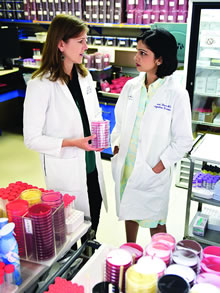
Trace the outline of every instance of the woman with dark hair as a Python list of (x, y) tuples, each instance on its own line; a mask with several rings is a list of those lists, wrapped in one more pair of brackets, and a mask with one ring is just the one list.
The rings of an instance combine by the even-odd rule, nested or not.
[(82, 64), (83, 54), (88, 49), (86, 42), (88, 29), (85, 23), (81, 20), (73, 16), (65, 15), (58, 15), (53, 20), (50, 25), (42, 54), (41, 66), (33, 75), (31, 80), (28, 83), (24, 105), (24, 141), (27, 147), (40, 153), (41, 160), (47, 188), (76, 196), (75, 205), (76, 209), (83, 211), (87, 217), (91, 217), (92, 229), (96, 231), (98, 226), (102, 199), (107, 209), (106, 196), (100, 154), (100, 150), (92, 148), (90, 142), (94, 137), (90, 131), (90, 126), (92, 120), (102, 119), (96, 92), (92, 78), (90, 74)]
[(137, 234), (139, 226), (149, 228), (151, 235), (160, 232), (166, 232), (166, 221), (168, 209), (169, 195), (172, 178), (172, 170), (175, 163), (183, 157), (186, 152), (190, 150), (193, 142), (191, 124), (191, 111), (188, 93), (175, 79), (173, 73), (177, 68), (177, 44), (174, 36), (164, 29), (149, 29), (137, 38), (137, 52), (135, 56), (136, 68), (140, 72), (139, 76), (127, 82), (123, 89), (117, 102), (115, 110), (116, 124), (112, 132), (111, 141), (114, 154), (112, 161), (112, 172), (115, 183), (115, 187), (117, 214), (120, 220), (125, 220), (127, 242), (136, 242)]

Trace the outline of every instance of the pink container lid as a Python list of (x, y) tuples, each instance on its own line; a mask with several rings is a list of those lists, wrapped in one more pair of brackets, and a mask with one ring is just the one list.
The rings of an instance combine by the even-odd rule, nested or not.
[(8, 203), (6, 206), (7, 211), (9, 211), (9, 213), (13, 215), (13, 213), (17, 215), (22, 215), (26, 213), (28, 209), (28, 201), (20, 199), (17, 199), (13, 201)]
[(129, 252), (132, 256), (135, 255), (135, 259), (136, 261), (141, 257), (143, 256), (143, 248), (139, 245), (135, 243), (126, 243), (122, 245), (119, 247)]
[(201, 268), (202, 271), (208, 273), (212, 273), (217, 275), (220, 276), (220, 258), (218, 257), (213, 256), (210, 256), (203, 258), (200, 264)]
[(169, 245), (173, 252), (175, 250), (175, 246), (176, 242), (175, 238), (170, 234), (168, 233), (157, 233), (152, 236), (152, 242), (157, 242), (164, 243), (168, 245)]
[(63, 202), (63, 198), (61, 193), (59, 192), (44, 192), (41, 197), (42, 202), (46, 202), (50, 204), (55, 203), (61, 203)]
[(145, 250), (146, 255), (156, 256), (163, 259), (164, 260), (169, 260), (171, 255), (171, 250), (170, 246), (165, 243), (161, 242), (150, 242), (152, 243), (148, 244)]
[(204, 248), (203, 251), (203, 255), (204, 257), (211, 256), (216, 256), (220, 257), (220, 247), (216, 246), (208, 246)]

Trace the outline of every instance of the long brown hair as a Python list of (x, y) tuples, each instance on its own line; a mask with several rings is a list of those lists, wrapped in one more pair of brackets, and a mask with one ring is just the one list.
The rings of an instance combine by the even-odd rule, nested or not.
[[(63, 82), (67, 81), (68, 79), (63, 67), (62, 54), (58, 48), (58, 44), (62, 39), (65, 43), (71, 38), (75, 38), (79, 36), (83, 32), (88, 32), (88, 28), (86, 24), (80, 19), (74, 16), (60, 14), (55, 17), (52, 21), (49, 28), (46, 41), (43, 48), (41, 63), (40, 68), (33, 73), (32, 78), (39, 76), (41, 79), (44, 75), (49, 73), (48, 79), (52, 81), (56, 81), (59, 79)], [(76, 64), (77, 69), (80, 74), (84, 77), (89, 73), (83, 64)]]

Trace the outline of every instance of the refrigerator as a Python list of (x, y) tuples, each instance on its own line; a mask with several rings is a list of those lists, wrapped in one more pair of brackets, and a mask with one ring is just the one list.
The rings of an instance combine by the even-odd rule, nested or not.
[(186, 87), (189, 93), (190, 97), (192, 112), (192, 125), (195, 138), (200, 133), (220, 133), (220, 1), (203, 1), (189, 0), (189, 8), (187, 24), (186, 43), (185, 56), (184, 60), (185, 80)]

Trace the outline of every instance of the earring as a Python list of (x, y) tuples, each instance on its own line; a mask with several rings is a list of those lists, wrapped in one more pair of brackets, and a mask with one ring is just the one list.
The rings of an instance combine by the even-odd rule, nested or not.
[(157, 65), (158, 66), (161, 64), (158, 62)]
[(61, 61), (64, 61), (65, 57), (63, 53), (61, 53)]

